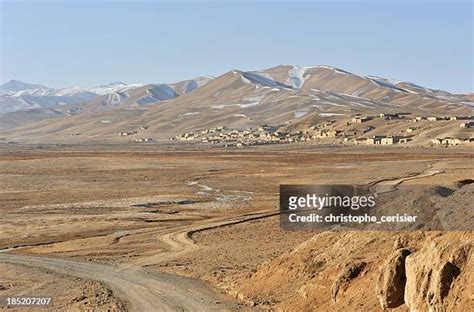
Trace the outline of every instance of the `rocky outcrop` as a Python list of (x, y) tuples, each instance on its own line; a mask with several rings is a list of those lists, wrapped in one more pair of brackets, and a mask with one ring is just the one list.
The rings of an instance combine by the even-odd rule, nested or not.
[(405, 259), (412, 253), (408, 248), (402, 248), (395, 251), (388, 259), (381, 268), (380, 271), (376, 286), (377, 297), (383, 309), (396, 308), (404, 303), (404, 296), (406, 280), (405, 267)]
[(414, 253), (406, 258), (406, 274), (407, 278), (405, 290), (404, 301), (411, 311), (424, 311), (437, 312), (448, 311), (444, 300), (449, 296), (456, 280), (463, 271), (470, 258), (472, 242), (457, 242), (449, 241), (449, 235), (436, 239), (416, 253)]
[[(388, 232), (374, 231), (333, 232), (327, 231), (318, 234), (297, 247), (260, 266), (256, 272), (239, 281), (234, 288), (260, 307), (274, 311), (402, 311), (420, 312), (437, 311), (474, 311), (474, 284), (471, 279), (474, 274), (474, 259), (471, 246), (474, 242), (474, 232), (449, 231), (445, 232), (425, 231)], [(403, 277), (404, 269), (406, 278), (405, 284)]]

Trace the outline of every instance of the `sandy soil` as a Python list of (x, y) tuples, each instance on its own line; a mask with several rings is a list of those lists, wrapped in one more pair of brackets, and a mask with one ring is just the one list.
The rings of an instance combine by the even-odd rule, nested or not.
[[(35, 311), (63, 311), (66, 309), (70, 311), (84, 311), (91, 308), (103, 311), (128, 311), (128, 306), (127, 302), (121, 299), (117, 298), (107, 285), (94, 280), (90, 280), (79, 278), (72, 278), (68, 275), (57, 274), (53, 271), (45, 269), (31, 269), (30, 267), (16, 264), (0, 263), (0, 273), (2, 277), (0, 284), (1, 293), (3, 297), (12, 296), (43, 296), (54, 295), (53, 304), (44, 309), (40, 308), (34, 308)], [(7, 309), (3, 306), (2, 309), (10, 310), (16, 310), (13, 308)], [(22, 308), (23, 311), (28, 308)]]

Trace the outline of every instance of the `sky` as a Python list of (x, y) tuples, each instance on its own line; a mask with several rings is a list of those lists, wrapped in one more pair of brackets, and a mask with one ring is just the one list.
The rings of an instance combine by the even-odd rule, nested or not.
[(75, 86), (89, 87), (117, 81), (156, 83), (167, 83), (205, 75), (218, 76), (232, 69), (259, 70), (282, 64), (302, 65), (307, 66), (325, 64), (363, 75), (374, 75), (413, 82), (427, 87), (455, 92), (474, 92), (473, 45), (473, 1), (349, 1), (148, 1), (0, 1), (0, 79), (2, 83), (12, 79), (41, 84), (55, 88)]

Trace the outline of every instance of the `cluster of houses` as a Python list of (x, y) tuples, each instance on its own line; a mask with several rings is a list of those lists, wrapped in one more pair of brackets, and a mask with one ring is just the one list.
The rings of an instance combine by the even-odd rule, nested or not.
[[(213, 144), (218, 144), (227, 147), (236, 146), (236, 147), (267, 144), (284, 143), (304, 142), (315, 141), (330, 139), (334, 142), (361, 145), (385, 145), (402, 144), (412, 141), (417, 130), (422, 128), (413, 126), (403, 129), (399, 134), (390, 133), (368, 137), (366, 134), (375, 129), (372, 123), (363, 128), (357, 127), (337, 129), (335, 126), (336, 120), (329, 120), (315, 126), (312, 126), (304, 130), (297, 131), (293, 131), (281, 127), (264, 125), (256, 128), (240, 129), (232, 129), (225, 126), (187, 132), (169, 139), (179, 141), (198, 141), (202, 143)], [(403, 119), (417, 121), (426, 120), (430, 121), (435, 120), (469, 120), (460, 124), (460, 128), (474, 128), (474, 123), (471, 116), (429, 117), (417, 117), (413, 118), (409, 117), (410, 113), (383, 113), (371, 116), (355, 115), (351, 117), (350, 121), (346, 121), (346, 126), (361, 124), (374, 119), (392, 120)], [(452, 145), (463, 144), (467, 142), (473, 142), (471, 138), (445, 138), (433, 140), (432, 144), (445, 145)]]
[(377, 135), (379, 136), (374, 136), (370, 138), (359, 138), (355, 139), (355, 144), (360, 145), (360, 144), (371, 145), (389, 145), (405, 143), (412, 141), (412, 137), (404, 136), (395, 136), (387, 135), (389, 136), (381, 135)]
[[(355, 144), (378, 145), (388, 145), (401, 143), (405, 143), (411, 141), (413, 136), (379, 135), (381, 136), (374, 136), (370, 138), (357, 138), (354, 140)], [(430, 122), (464, 120), (466, 121), (459, 124), (460, 128), (474, 128), (474, 116), (443, 116), (445, 117), (432, 116), (426, 117), (422, 116), (418, 116), (411, 119), (414, 122), (418, 122), (425, 120)], [(360, 124), (376, 118), (381, 118), (386, 120), (399, 119), (405, 119), (408, 113), (387, 114), (383, 113), (376, 116), (368, 116), (356, 115), (351, 118), (351, 123)], [(443, 146), (451, 146), (463, 144), (472, 143), (474, 139), (470, 137), (447, 137), (443, 138), (436, 138), (431, 141), (432, 145)], [(407, 134), (416, 131), (420, 127), (409, 127), (403, 131)], [(363, 133), (370, 131), (370, 127)]]
[(426, 117), (422, 116), (418, 116), (412, 119), (412, 121), (416, 122), (421, 122), (419, 121), (426, 120), (432, 122), (441, 121), (445, 121), (464, 120), (470, 120), (474, 119), (474, 116), (432, 116)]
[[(366, 116), (358, 114), (352, 117), (351, 120), (352, 123), (363, 123), (372, 120), (376, 118), (380, 118), (385, 120), (406, 119), (410, 113), (381, 113), (376, 116), (369, 116), (371, 115)], [(418, 116), (411, 119), (415, 122), (419, 122), (425, 120), (433, 122), (438, 121), (469, 120), (473, 120), (474, 116), (464, 116)], [(468, 127), (474, 127), (473, 122), (466, 122), (461, 124), (461, 128), (462, 127), (470, 128)]]
[[(231, 129), (224, 127), (220, 127), (196, 131), (187, 132), (173, 138), (170, 140), (185, 141), (199, 141), (202, 143), (221, 144), (227, 147), (234, 146), (240, 147), (245, 146), (281, 143), (310, 142), (310, 141), (328, 138), (336, 138), (341, 139), (345, 142), (350, 141), (344, 131), (336, 129), (320, 128), (313, 126), (307, 130), (292, 132), (288, 132), (278, 131), (276, 127), (262, 126), (257, 128), (241, 130), (237, 129)], [(410, 142), (412, 139), (408, 136), (389, 136), (380, 135), (369, 138), (358, 138), (354, 140), (354, 144), (379, 145), (389, 145)]]
[[(123, 137), (124, 136), (129, 136), (137, 134), (141, 131), (144, 130), (148, 129), (148, 126), (144, 126), (140, 125), (135, 128), (135, 129), (127, 131), (119, 132), (119, 136)], [(133, 143), (138, 143), (153, 142), (156, 140), (152, 138), (136, 138), (129, 141)]]
[[(170, 139), (178, 141), (199, 141), (202, 143), (221, 144), (227, 147), (234, 146), (238, 147), (245, 146), (281, 143), (307, 142), (317, 140), (331, 138), (338, 139), (344, 142), (349, 142), (349, 136), (355, 134), (350, 132), (345, 133), (343, 130), (326, 128), (335, 121), (330, 121), (325, 124), (311, 127), (306, 130), (291, 132), (282, 131), (275, 127), (265, 125), (260, 127), (241, 130), (222, 127), (211, 128), (198, 131), (190, 131)], [(411, 141), (411, 137), (405, 136), (385, 136), (381, 135), (370, 138), (359, 138), (352, 141), (356, 144), (379, 145), (388, 145), (400, 143), (405, 143)], [(368, 127), (363, 133), (370, 131), (374, 127)]]
[(127, 131), (119, 132), (119, 136), (130, 136), (138, 133), (139, 131), (148, 129), (148, 126), (139, 126), (135, 128), (135, 129)]
[(432, 145), (437, 146), (454, 146), (459, 145), (470, 144), (474, 143), (474, 137), (458, 138), (448, 137), (444, 137), (446, 138), (438, 138), (434, 139), (431, 141)]
[(352, 123), (361, 123), (366, 122), (370, 120), (372, 120), (376, 118), (380, 118), (386, 120), (405, 119), (407, 115), (411, 114), (409, 113), (380, 113), (379, 115), (375, 116), (365, 116), (358, 114), (352, 117), (351, 120)]
[(259, 127), (241, 130), (239, 129), (230, 129), (226, 127), (219, 127), (195, 131), (187, 132), (173, 138), (170, 140), (185, 141), (199, 140), (201, 143), (222, 144), (227, 147), (236, 146), (236, 147), (258, 145), (281, 143), (286, 143), (305, 142), (325, 137), (335, 137), (341, 134), (339, 131), (322, 130), (317, 132), (315, 127), (311, 127), (309, 130), (292, 132), (287, 132), (278, 130), (278, 127), (264, 125)]

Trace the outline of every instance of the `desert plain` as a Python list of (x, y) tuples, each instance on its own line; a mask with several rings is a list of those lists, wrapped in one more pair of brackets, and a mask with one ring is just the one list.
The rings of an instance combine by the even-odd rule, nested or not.
[[(473, 307), (472, 254), (473, 235), (471, 231), (285, 231), (279, 226), (279, 184), (365, 184), (395, 181), (399, 184), (418, 184), (449, 187), (454, 191), (450, 195), (457, 204), (472, 209), (474, 160), (469, 148), (387, 148), (325, 146), (304, 144), (249, 147), (245, 149), (203, 148), (199, 146), (162, 144), (136, 147), (118, 146), (88, 146), (22, 145), (0, 149), (0, 296), (47, 296), (53, 298), (53, 305), (43, 309), (49, 311), (205, 311), (261, 310), (302, 311), (381, 311), (388, 308), (398, 311), (434, 309), (438, 311), (466, 311)], [(414, 271), (401, 290), (390, 284), (390, 263), (397, 260), (396, 253), (409, 248), (412, 265), (403, 269)], [(7, 310), (17, 309), (2, 305)]]

